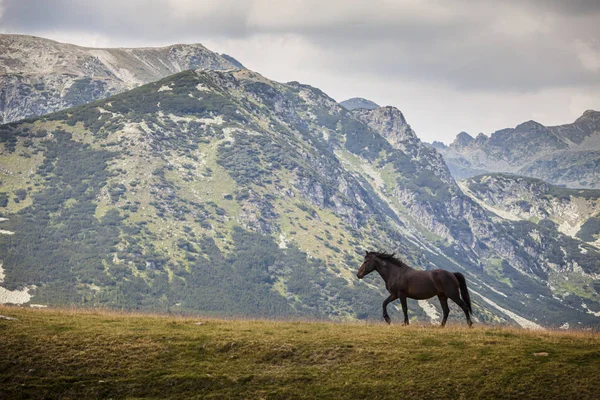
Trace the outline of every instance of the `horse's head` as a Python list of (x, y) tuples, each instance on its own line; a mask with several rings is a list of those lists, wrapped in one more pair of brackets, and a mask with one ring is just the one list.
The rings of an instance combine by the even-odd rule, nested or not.
[(374, 270), (378, 261), (377, 261), (376, 257), (376, 253), (370, 252), (366, 252), (366, 254), (364, 260), (362, 264), (357, 272), (357, 276), (359, 279), (363, 279), (363, 278)]

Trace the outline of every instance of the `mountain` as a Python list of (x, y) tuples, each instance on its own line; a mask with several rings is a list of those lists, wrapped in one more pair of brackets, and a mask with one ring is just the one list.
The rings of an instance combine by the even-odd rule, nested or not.
[(586, 241), (595, 246), (600, 248), (600, 240), (597, 236), (600, 232), (591, 228), (597, 225), (598, 216), (600, 216), (600, 190), (578, 189), (571, 189), (555, 186), (534, 178), (502, 174), (482, 175), (459, 182), (462, 190), (485, 208), (508, 219), (532, 221), (536, 223), (555, 224), (558, 230), (563, 234)]
[(351, 98), (343, 101), (339, 103), (344, 108), (351, 111), (357, 109), (366, 109), (370, 110), (374, 109), (379, 108), (379, 105), (369, 100), (362, 98), (357, 97), (355, 98)]
[[(90, 104), (0, 127), (3, 166), (0, 202), (2, 215), (0, 243), (6, 291), (26, 290), (37, 304), (71, 304), (238, 315), (279, 316), (297, 315), (339, 319), (380, 318), (385, 289), (376, 275), (359, 282), (354, 275), (366, 249), (394, 250), (410, 264), (422, 269), (441, 268), (464, 272), (468, 279), (478, 321), (508, 322), (525, 326), (576, 324), (597, 325), (600, 300), (598, 293), (598, 249), (584, 240), (561, 233), (556, 224), (503, 218), (460, 190), (439, 152), (420, 141), (400, 111), (392, 107), (348, 111), (317, 88), (295, 82), (280, 84), (248, 70), (219, 71), (189, 70)], [(420, 320), (437, 320), (441, 313), (437, 300), (410, 303), (410, 315)]]
[(158, 80), (174, 73), (189, 69), (213, 69), (218, 70), (239, 69), (244, 68), (238, 61), (227, 55), (220, 55), (210, 51), (200, 44), (186, 45), (181, 44), (158, 48), (87, 48), (31, 36), (21, 35), (1, 34), (0, 39), (0, 123), (12, 122), (23, 118), (45, 114), (73, 106), (83, 104), (134, 88), (140, 85)]
[(600, 112), (588, 110), (573, 123), (557, 126), (547, 127), (534, 121), (525, 122), (512, 129), (505, 129), (494, 132), (490, 137), (480, 134), (475, 138), (462, 131), (448, 147), (438, 141), (432, 146), (442, 153), (455, 178), (462, 179), (481, 174), (493, 172), (511, 173), (541, 179), (553, 184), (577, 188), (600, 189)]

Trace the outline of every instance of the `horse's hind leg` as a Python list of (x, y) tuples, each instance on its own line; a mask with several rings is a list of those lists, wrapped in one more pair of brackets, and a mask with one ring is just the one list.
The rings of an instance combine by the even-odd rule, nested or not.
[(443, 319), (440, 326), (444, 327), (446, 323), (449, 313), (448, 298), (444, 295), (438, 295), (439, 301), (440, 301), (443, 312)]
[(461, 299), (459, 295), (457, 295), (450, 297), (452, 300), (462, 308), (465, 314), (467, 321), (469, 327), (472, 326), (472, 322), (470, 316), (468, 308), (465, 302)]
[(403, 325), (409, 325), (409, 322), (407, 308), (407, 297), (405, 296), (400, 296), (401, 303), (403, 311), (404, 317), (404, 321)]

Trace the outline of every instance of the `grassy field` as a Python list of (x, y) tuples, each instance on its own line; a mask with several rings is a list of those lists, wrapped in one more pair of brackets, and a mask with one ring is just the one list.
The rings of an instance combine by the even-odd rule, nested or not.
[(104, 311), (40, 310), (0, 306), (0, 315), (17, 318), (13, 320), (0, 319), (0, 399), (42, 398), (304, 398), (487, 399), (491, 398), (584, 399), (600, 398), (600, 335), (589, 332), (545, 332), (480, 326), (469, 330), (461, 325), (444, 328), (426, 326), (402, 327), (397, 325), (287, 321), (225, 320), (117, 313)]

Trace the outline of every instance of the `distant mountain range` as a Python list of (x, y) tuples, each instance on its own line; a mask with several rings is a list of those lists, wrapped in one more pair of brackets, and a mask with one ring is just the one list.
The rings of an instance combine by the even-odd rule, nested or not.
[(0, 123), (6, 123), (32, 116), (41, 115), (104, 98), (165, 77), (174, 73), (190, 69), (200, 69), (223, 70), (244, 68), (241, 63), (229, 56), (215, 53), (198, 44), (187, 45), (181, 44), (157, 48), (87, 48), (31, 36), (2, 34), (0, 38)]
[(458, 135), (452, 144), (448, 146), (436, 141), (432, 144), (443, 156), (451, 171), (458, 180), (485, 173), (498, 172), (510, 173), (538, 178), (557, 185), (563, 185), (574, 188), (589, 188), (600, 189), (600, 112), (588, 110), (573, 123), (558, 126), (546, 127), (534, 121), (529, 121), (519, 125), (513, 129), (505, 129), (494, 132), (490, 137), (480, 134), (475, 138), (464, 132)]
[[(444, 268), (466, 274), (479, 321), (505, 322), (527, 326), (597, 325), (600, 314), (598, 191), (568, 190), (535, 180), (498, 173), (457, 183), (437, 149), (422, 143), (399, 110), (393, 107), (346, 109), (317, 88), (295, 82), (277, 83), (244, 68), (187, 70), (110, 97), (49, 114), (0, 126), (0, 217), (0, 251), (5, 291), (25, 291), (37, 304), (69, 304), (236, 315), (283, 317), (290, 315), (340, 319), (380, 318), (385, 289), (377, 276), (359, 282), (354, 275), (366, 249), (397, 251), (409, 264), (422, 269)], [(419, 302), (410, 308), (413, 319), (436, 321), (442, 313), (437, 300)]]

